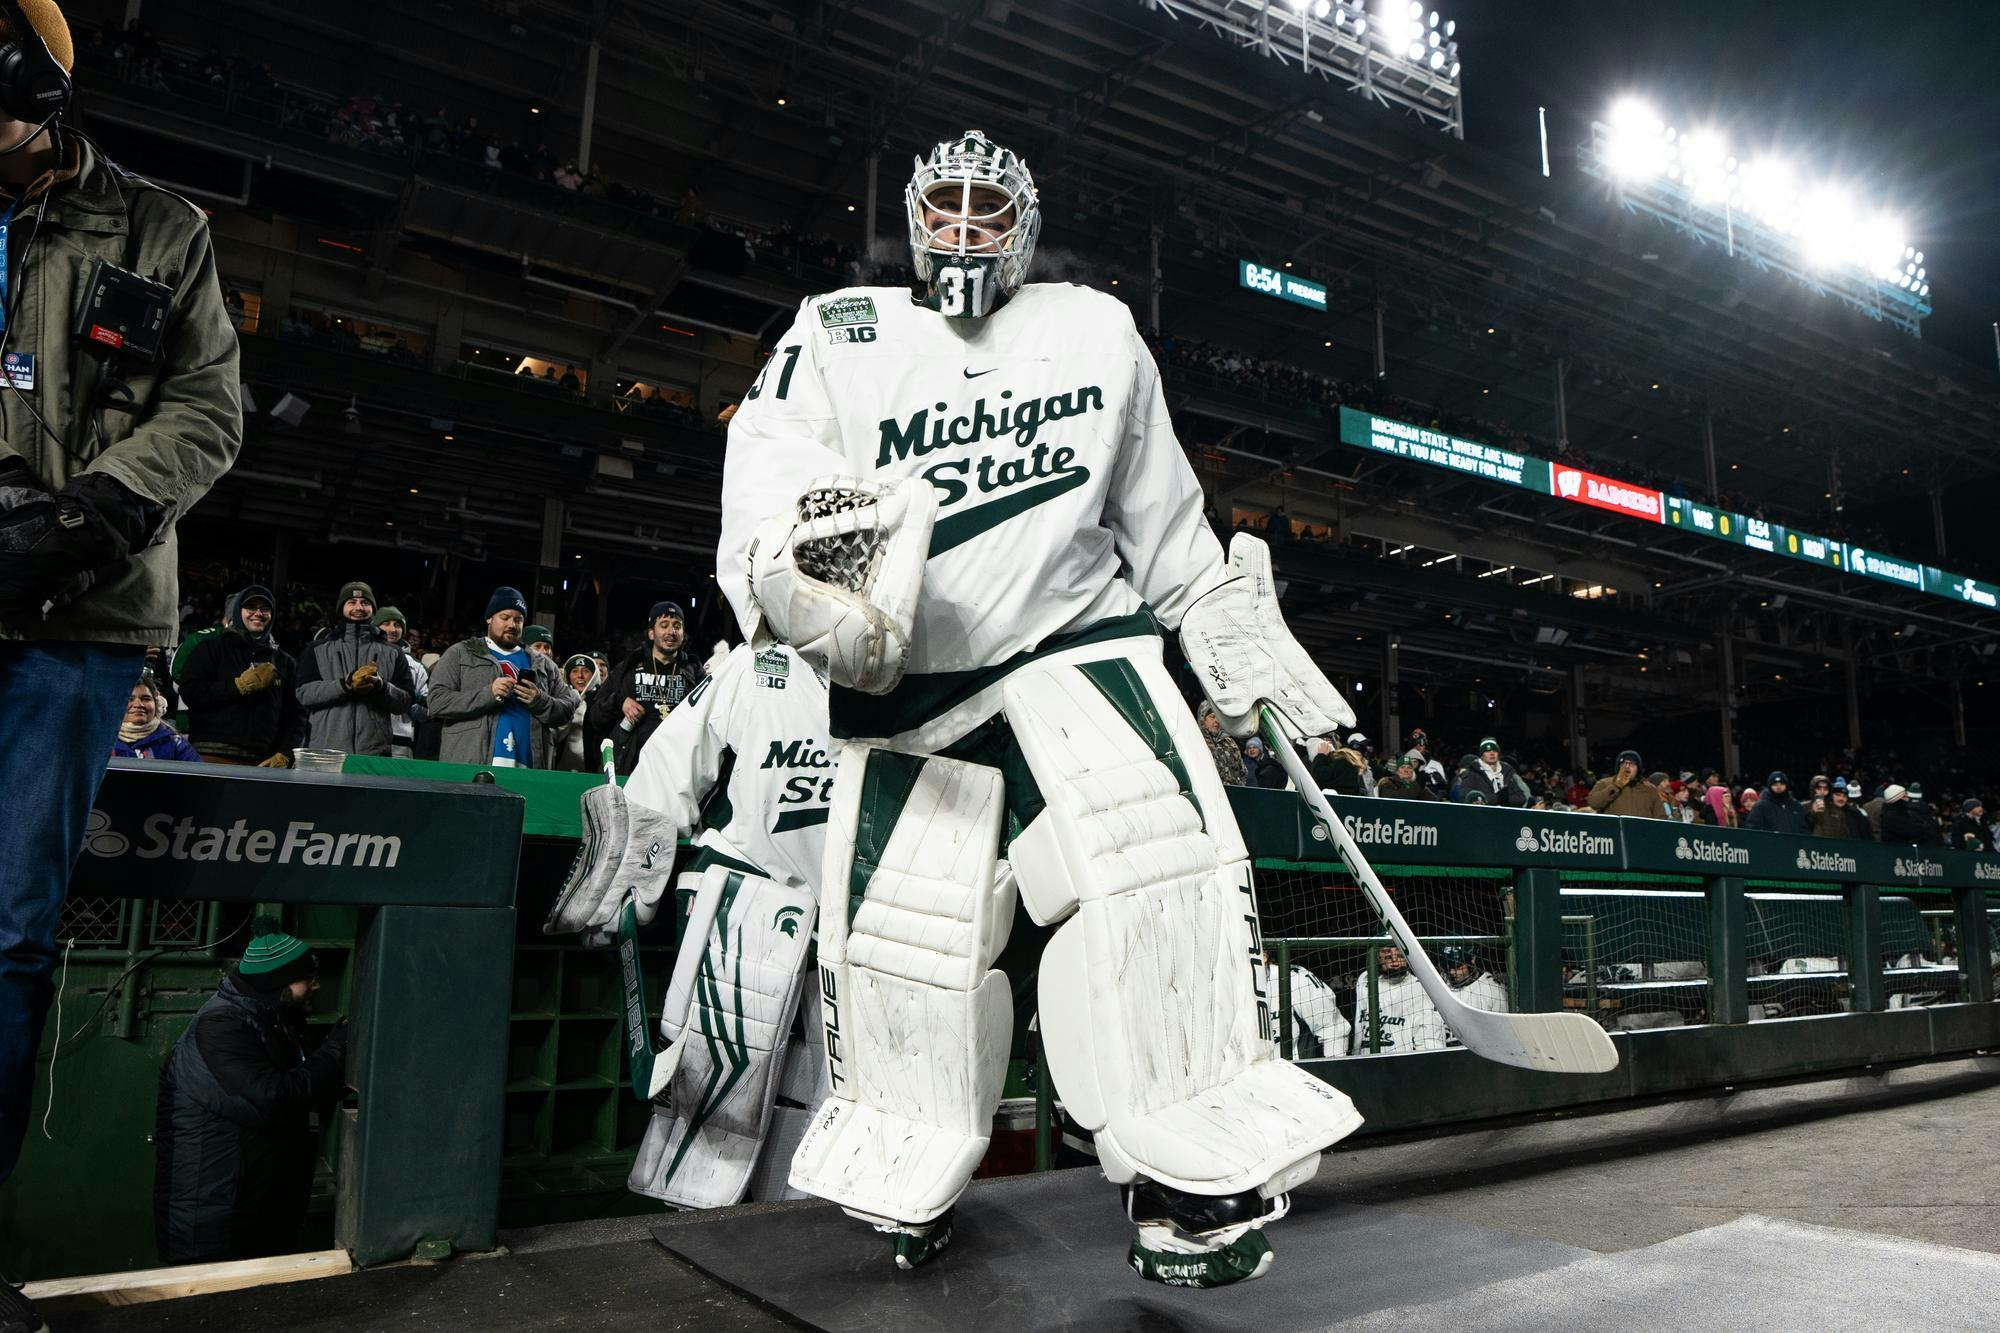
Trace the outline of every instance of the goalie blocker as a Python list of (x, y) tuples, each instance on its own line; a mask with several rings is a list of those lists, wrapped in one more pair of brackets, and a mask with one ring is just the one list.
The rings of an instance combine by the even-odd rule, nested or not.
[[(832, 1092), (795, 1156), (792, 1183), (894, 1232), (914, 1246), (931, 1241), (986, 1147), (1012, 1026), (1008, 985), (992, 964), (1005, 942), (1015, 886), (1035, 922), (1058, 928), (1043, 952), (1039, 976), (1041, 1027), (1049, 1070), (1069, 1113), (1095, 1136), (1102, 1163), (1139, 1228), (1131, 1262), (1158, 1280), (1209, 1285), (1257, 1275), (1271, 1260), (1258, 1229), (1284, 1213), (1286, 1192), (1315, 1173), (1320, 1152), (1359, 1126), (1360, 1117), (1342, 1093), (1276, 1057), (1261, 981), (1256, 907), (1246, 853), (1207, 750), (1161, 662), (1159, 639), (1117, 640), (1018, 669), (1001, 687), (1014, 786), (1003, 793), (1000, 770), (944, 755), (923, 758), (850, 742), (841, 757), (822, 885), (820, 963)], [(997, 872), (1003, 799), (1023, 826)]]

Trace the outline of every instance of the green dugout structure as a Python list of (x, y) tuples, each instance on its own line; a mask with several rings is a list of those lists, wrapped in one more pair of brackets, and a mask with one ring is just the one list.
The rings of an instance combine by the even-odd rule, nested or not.
[[(500, 1227), (656, 1209), (622, 1187), (650, 1111), (626, 1091), (617, 955), (538, 933), (576, 847), (578, 797), (597, 777), (350, 757), (345, 773), (320, 775), (116, 761), (103, 789), (62, 922), (61, 1015), (46, 1031), (32, 1126), (20, 1168), (0, 1195), (0, 1244), (18, 1280), (153, 1265), (151, 1132), (158, 1072), (167, 1052), (244, 942), (251, 911), (277, 911), (323, 958), (319, 1021), (350, 1015), (350, 1097), (326, 1128), (311, 1244), (344, 1246), (363, 1264), (492, 1247)], [(1373, 960), (1382, 929), (1297, 795), (1232, 788), (1234, 807), (1257, 865), (1263, 937), (1275, 961), (1281, 1050), (1353, 1096), (1371, 1134), (1949, 1055), (2000, 1046), (1992, 967), (2000, 909), (2000, 856), (1767, 835), (1651, 821), (1354, 798), (1333, 802), (1428, 947), (1468, 949), (1504, 983), (1518, 1010), (1581, 1009), (1613, 1029), (1621, 1065), (1603, 1077), (1535, 1076), (1453, 1050), (1369, 1056), (1376, 1034), (1360, 1033), (1354, 1054), (1292, 1049), (1292, 963), (1338, 994), (1345, 1018), (1379, 977)], [(1041, 1132), (997, 1136), (989, 1168), (1020, 1169), (1051, 1159), (1053, 1100), (1025, 1031), (1009, 1079), (1006, 1124)], [(664, 913), (641, 939), (654, 1016), (671, 966), (674, 926)]]

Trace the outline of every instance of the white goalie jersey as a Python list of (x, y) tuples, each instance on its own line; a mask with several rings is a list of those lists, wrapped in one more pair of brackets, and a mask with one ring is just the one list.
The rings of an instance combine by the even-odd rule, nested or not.
[(811, 482), (834, 475), (885, 483), (918, 476), (930, 482), (939, 502), (905, 679), (892, 694), (878, 698), (832, 689), (833, 732), (841, 736), (908, 736), (919, 749), (947, 745), (977, 724), (994, 701), (953, 696), (959, 673), (985, 671), (1102, 627), (1151, 634), (1142, 606), (1172, 629), (1190, 604), (1228, 576), (1221, 547), (1204, 518), (1202, 492), (1175, 439), (1154, 361), (1124, 305), (1108, 295), (1068, 283), (1029, 284), (988, 319), (955, 321), (914, 303), (907, 288), (852, 288), (808, 300), (730, 424), (717, 578), (749, 633), (749, 546), (760, 522), (793, 507)]
[(698, 685), (650, 737), (624, 790), (629, 801), (663, 813), (682, 829), (696, 829), (692, 870), (699, 870), (720, 856), (790, 886), (817, 890), (834, 768), (826, 729), (826, 687), (811, 666), (786, 646), (754, 650), (746, 644), (733, 649), (717, 670)]

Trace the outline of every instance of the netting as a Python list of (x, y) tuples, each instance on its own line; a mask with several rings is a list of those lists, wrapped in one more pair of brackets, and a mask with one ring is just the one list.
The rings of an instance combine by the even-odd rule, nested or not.
[[(1396, 968), (1399, 952), (1364, 893), (1343, 865), (1257, 861), (1257, 893), (1267, 959), (1267, 990), (1276, 1020), (1281, 1052), (1299, 1059), (1434, 1049), (1457, 1044), (1413, 976)], [(1459, 989), (1460, 998), (1479, 1007), (1505, 1009), (1511, 1002), (1511, 872), (1495, 870), (1376, 865), (1376, 870), (1425, 948)]]
[(851, 515), (841, 531), (798, 542), (794, 554), (797, 569), (813, 578), (854, 592), (867, 589), (881, 552), (881, 534), (876, 514), (865, 514), (880, 503), (875, 491), (844, 487), (813, 487), (798, 502), (798, 516), (803, 523), (840, 515)]
[(1677, 1026), (1708, 1021), (1707, 900), (1696, 878), (1628, 873), (1564, 872), (1561, 896), (1565, 1007), (1588, 1014), (1609, 1030), (1625, 1030)]
[(1749, 1016), (1751, 1020), (1847, 1012), (1850, 989), (1846, 953), (1847, 926), (1846, 903), (1838, 894), (1760, 890), (1746, 895)]
[(73, 941), (78, 945), (117, 945), (124, 941), (124, 911), (131, 907), (131, 900), (114, 897), (72, 896), (65, 899), (59, 917), (57, 940), (65, 942)]
[(155, 946), (182, 947), (199, 943), (203, 937), (203, 925), (209, 904), (197, 901), (159, 900), (151, 904), (152, 917), (149, 943)]

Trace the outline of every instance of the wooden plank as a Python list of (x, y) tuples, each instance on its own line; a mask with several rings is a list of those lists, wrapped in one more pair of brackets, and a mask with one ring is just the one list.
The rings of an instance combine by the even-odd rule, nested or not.
[(352, 1263), (343, 1249), (253, 1259), (52, 1279), (27, 1284), (26, 1296), (48, 1311), (131, 1305), (195, 1295), (327, 1277), (352, 1272)]

